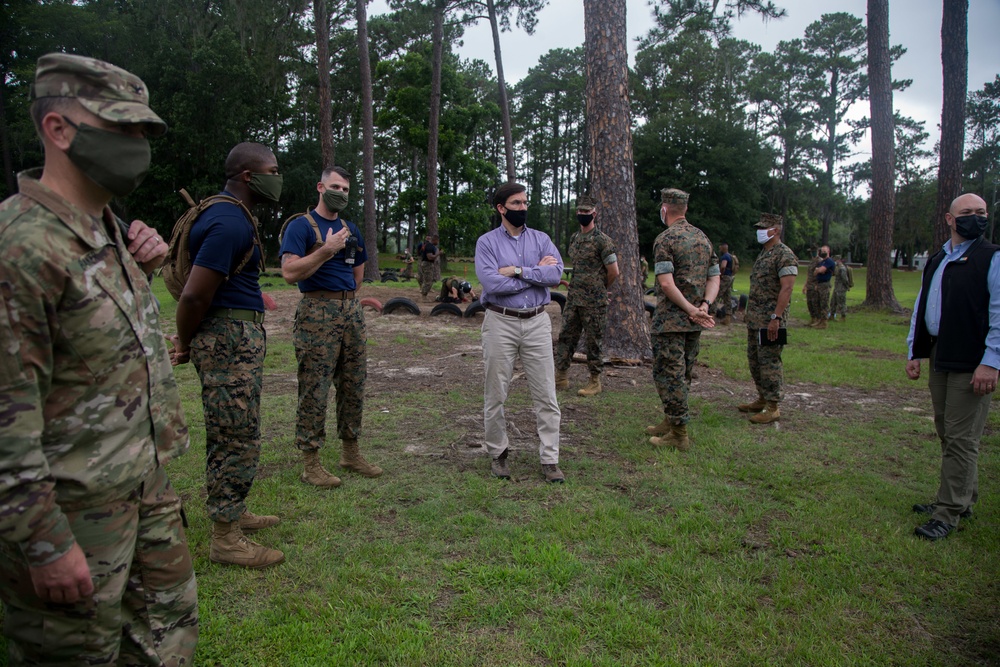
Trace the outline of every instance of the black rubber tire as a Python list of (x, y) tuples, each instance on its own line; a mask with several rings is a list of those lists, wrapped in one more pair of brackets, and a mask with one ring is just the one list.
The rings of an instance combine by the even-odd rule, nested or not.
[(470, 304), (466, 309), (464, 313), (464, 318), (470, 318), (480, 313), (484, 313), (486, 310), (485, 306), (478, 301), (478, 299)]
[(385, 283), (386, 282), (398, 282), (400, 277), (394, 272), (387, 272), (382, 273), (381, 278), (381, 282)]
[(745, 311), (748, 303), (748, 296), (744, 294), (745, 295), (740, 295), (738, 305), (738, 311)]
[(382, 314), (386, 315), (391, 314), (397, 310), (404, 311), (413, 315), (420, 315), (420, 308), (416, 303), (410, 299), (403, 297), (396, 297), (390, 299), (383, 304)]
[(655, 309), (655, 305), (648, 302), (644, 301), (644, 307), (646, 312), (651, 315), (654, 313)]
[(564, 309), (566, 304), (566, 295), (556, 292), (550, 292), (551, 300), (559, 305), (561, 313)]
[(649, 288), (645, 291), (645, 295), (654, 295), (655, 293), (655, 288)]
[(433, 307), (429, 314), (432, 316), (436, 316), (444, 314), (450, 314), (455, 316), (462, 317), (463, 313), (460, 307), (454, 303), (439, 303)]
[(369, 284), (374, 283), (374, 280), (369, 278), (365, 278), (364, 280), (363, 278), (363, 283)]

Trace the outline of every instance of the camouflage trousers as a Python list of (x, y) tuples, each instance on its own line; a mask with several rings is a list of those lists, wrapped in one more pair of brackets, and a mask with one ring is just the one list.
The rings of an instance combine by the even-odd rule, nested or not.
[(826, 320), (829, 313), (830, 289), (830, 282), (825, 283), (817, 283), (812, 289), (807, 291), (807, 302), (808, 308), (811, 318)]
[(198, 610), (195, 575), (184, 532), (180, 498), (172, 488), (162, 467), (157, 466), (129, 496), (92, 507), (62, 507), (77, 542), (84, 552), (96, 592), (86, 600), (71, 604), (42, 603), (34, 591), (27, 563), (16, 545), (0, 541), (0, 594), (4, 603), (4, 628), (11, 665), (191, 665), (198, 637)]
[(263, 379), (263, 366), (266, 349), (266, 337), (262, 324), (228, 318), (206, 318), (191, 343), (191, 358), (202, 382), (202, 398), (206, 431), (207, 458), (206, 463), (207, 511), (211, 521), (236, 522), (245, 509), (245, 501), (256, 475), (261, 449), (260, 424), (260, 401)]
[(293, 333), (293, 339), (298, 365), (298, 406), (295, 444), (302, 451), (315, 451), (322, 447), (326, 438), (325, 426), (330, 387), (335, 388), (338, 437), (343, 440), (356, 440), (361, 433), (364, 389), (367, 372), (366, 347), (366, 328), (360, 300), (355, 299), (343, 300), (303, 298), (297, 308)]
[(422, 296), (426, 296), (431, 290), (435, 281), (435, 263), (421, 260), (419, 267), (419, 281)]
[(728, 314), (731, 315), (731, 309), (732, 289), (734, 278), (733, 276), (721, 276), (720, 281), (720, 288), (715, 302), (716, 306), (716, 312), (721, 318)]
[(590, 375), (600, 375), (603, 370), (602, 339), (606, 323), (607, 306), (585, 307), (568, 304), (562, 314), (563, 322), (555, 350), (555, 369), (566, 370), (570, 367), (580, 336), (584, 336), (585, 348)]
[(833, 297), (830, 306), (830, 311), (832, 315), (842, 317), (846, 315), (846, 298), (847, 290), (835, 288), (833, 292)]
[(689, 423), (688, 400), (692, 372), (700, 349), (700, 330), (691, 332), (659, 333), (652, 334), (653, 358), (653, 378), (663, 406), (665, 416), (671, 419), (672, 423), (680, 425)]
[(783, 395), (783, 370), (781, 357), (783, 346), (760, 346), (757, 341), (758, 329), (754, 328), (748, 328), (747, 355), (750, 372), (760, 397), (767, 401), (781, 402)]

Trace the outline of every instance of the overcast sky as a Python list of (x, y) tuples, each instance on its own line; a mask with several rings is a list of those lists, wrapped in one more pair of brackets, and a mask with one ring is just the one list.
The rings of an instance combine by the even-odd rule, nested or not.
[[(890, 43), (906, 46), (907, 52), (893, 67), (894, 79), (913, 79), (910, 89), (894, 93), (894, 107), (903, 114), (926, 122), (925, 129), (931, 136), (926, 148), (930, 149), (937, 140), (941, 109), (941, 89), (940, 34), (942, 0), (890, 0)], [(501, 34), (505, 76), (510, 84), (519, 81), (538, 61), (540, 56), (555, 48), (574, 48), (582, 44), (584, 35), (582, 0), (549, 0), (549, 4), (540, 12), (536, 32), (529, 36), (518, 30)], [(735, 24), (735, 37), (759, 44), (765, 51), (772, 51), (778, 42), (802, 37), (806, 27), (826, 13), (847, 12), (866, 20), (866, 0), (776, 0), (776, 4), (787, 9), (787, 18), (765, 23), (755, 16), (747, 15)], [(1000, 39), (997, 34), (1000, 23), (1000, 0), (970, 0), (968, 41), (969, 45), (969, 90), (977, 90), (1000, 73)], [(495, 70), (491, 35), (488, 23), (483, 22), (466, 30), (462, 46), (456, 49), (462, 57), (483, 59)], [(644, 35), (653, 25), (648, 0), (628, 0), (627, 21), (630, 54), (634, 55), (636, 37)], [(369, 11), (373, 14), (385, 12), (384, 0), (376, 0)], [(859, 116), (868, 114), (866, 102), (851, 115)], [(859, 151), (867, 151), (867, 146), (858, 146)]]

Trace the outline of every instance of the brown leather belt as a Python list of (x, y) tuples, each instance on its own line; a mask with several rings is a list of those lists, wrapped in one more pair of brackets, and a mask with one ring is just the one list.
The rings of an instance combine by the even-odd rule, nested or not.
[(545, 311), (545, 305), (539, 306), (533, 309), (517, 309), (500, 307), (493, 304), (489, 303), (485, 305), (486, 309), (499, 313), (506, 316), (516, 317), (522, 319), (526, 319), (531, 318)]
[(304, 298), (335, 300), (346, 300), (355, 298), (355, 290), (345, 291), (339, 291), (317, 290), (302, 293)]

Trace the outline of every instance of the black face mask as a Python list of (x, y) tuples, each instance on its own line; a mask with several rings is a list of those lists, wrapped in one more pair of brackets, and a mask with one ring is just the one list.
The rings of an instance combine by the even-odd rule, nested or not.
[(523, 227), (526, 223), (527, 215), (527, 209), (521, 210), (508, 209), (504, 215), (504, 216), (511, 225), (517, 228)]
[(825, 253), (819, 253), (819, 257), (822, 259), (824, 259), (828, 257), (829, 256)]
[(955, 217), (956, 230), (959, 235), (966, 239), (971, 240), (979, 237), (986, 231), (988, 224), (988, 219), (986, 216), (974, 215), (968, 215)]
[(585, 227), (589, 225), (594, 219), (594, 214), (581, 214), (577, 213), (577, 219), (580, 225)]

